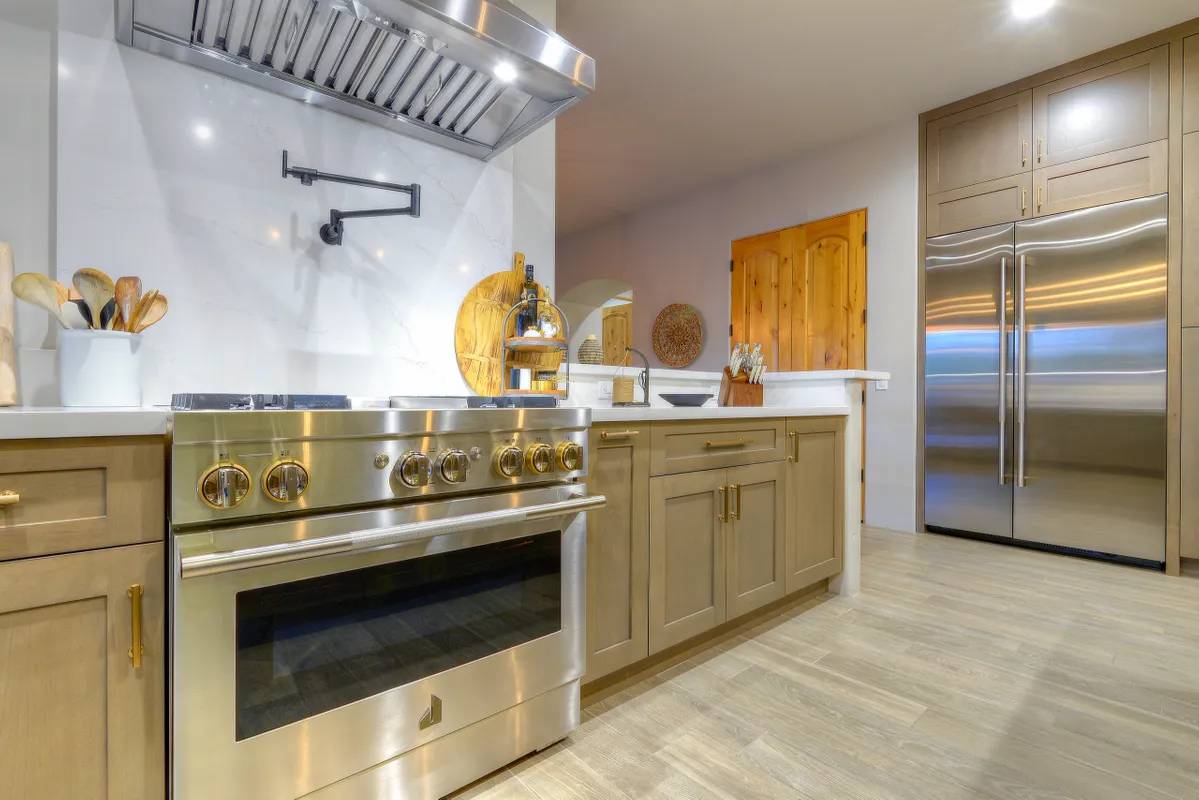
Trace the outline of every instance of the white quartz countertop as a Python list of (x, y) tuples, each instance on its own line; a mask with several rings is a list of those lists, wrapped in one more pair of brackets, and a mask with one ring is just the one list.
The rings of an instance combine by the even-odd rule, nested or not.
[(761, 418), (828, 416), (847, 416), (851, 410), (845, 405), (829, 405), (825, 406), (729, 407), (592, 407), (592, 423), (623, 421), (711, 420)]
[(171, 410), (164, 407), (102, 408), (29, 407), (0, 408), (0, 439), (132, 436), (165, 435)]

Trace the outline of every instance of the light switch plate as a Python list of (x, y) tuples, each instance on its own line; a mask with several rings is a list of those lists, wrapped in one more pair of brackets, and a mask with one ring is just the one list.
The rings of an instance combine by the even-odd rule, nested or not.
[(610, 399), (612, 396), (612, 382), (600, 382), (598, 396), (602, 399)]
[(879, 380), (875, 382), (875, 387), (876, 391), (888, 391), (889, 380)]

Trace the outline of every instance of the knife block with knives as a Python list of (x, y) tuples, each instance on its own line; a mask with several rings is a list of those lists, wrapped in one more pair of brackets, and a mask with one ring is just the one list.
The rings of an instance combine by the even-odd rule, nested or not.
[(759, 407), (763, 405), (763, 387), (761, 381), (765, 368), (761, 345), (751, 345), (747, 343), (736, 345), (733, 349), (729, 363), (723, 370), (718, 404), (725, 407)]

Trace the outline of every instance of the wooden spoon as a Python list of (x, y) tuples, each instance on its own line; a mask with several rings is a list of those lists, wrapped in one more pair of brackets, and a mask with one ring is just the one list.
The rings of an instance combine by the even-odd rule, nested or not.
[(58, 301), (58, 294), (55, 288), (54, 283), (48, 276), (38, 273), (23, 273), (18, 275), (13, 279), (12, 288), (14, 295), (29, 303), (43, 308), (50, 312), (66, 329), (71, 327), (64, 315)]
[(70, 298), (70, 290), (58, 281), (52, 281), (54, 287), (56, 292), (59, 306), (63, 306)]
[(167, 312), (168, 308), (168, 298), (155, 290), (153, 298), (144, 312), (139, 318), (134, 333), (140, 333), (163, 318)]
[(94, 328), (100, 328), (102, 311), (109, 301), (115, 297), (115, 285), (111, 278), (100, 270), (88, 267), (84, 267), (76, 271), (72, 281), (89, 307)]
[(130, 330), (129, 324), (141, 295), (142, 286), (140, 278), (127, 276), (117, 278), (115, 285), (115, 297), (119, 311), (118, 320), (113, 327), (118, 330)]
[(125, 321), (125, 328), (128, 332), (137, 333), (142, 320), (146, 315), (154, 303), (158, 295), (158, 290), (151, 290), (141, 296), (132, 313), (131, 318)]

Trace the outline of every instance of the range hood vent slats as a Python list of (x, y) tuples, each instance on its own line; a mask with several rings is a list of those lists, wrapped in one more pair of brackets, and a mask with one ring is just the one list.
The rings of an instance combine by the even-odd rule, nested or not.
[[(593, 91), (595, 62), (505, 0), (151, 0), (117, 0), (117, 38), (120, 42), (211, 70), (325, 108), (331, 109), (484, 159), (496, 154)], [(515, 79), (502, 81), (492, 74), (501, 63), (516, 67)]]

